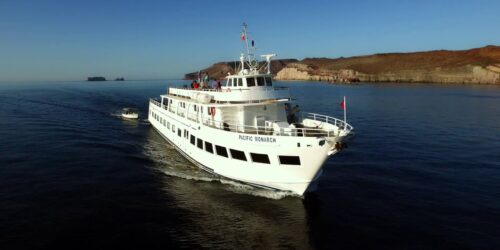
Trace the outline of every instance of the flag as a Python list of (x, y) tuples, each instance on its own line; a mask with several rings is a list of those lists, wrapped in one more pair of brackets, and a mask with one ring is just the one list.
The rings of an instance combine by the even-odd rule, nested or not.
[(241, 40), (244, 41), (245, 41), (245, 35), (243, 32), (241, 35)]
[(251, 43), (252, 47), (254, 47), (254, 40), (252, 40)]
[(345, 107), (345, 97), (340, 104), (341, 107), (344, 111)]

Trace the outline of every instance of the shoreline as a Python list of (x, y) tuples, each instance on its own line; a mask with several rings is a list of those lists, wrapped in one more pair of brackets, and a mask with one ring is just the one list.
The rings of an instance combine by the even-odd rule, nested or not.
[(407, 85), (411, 84), (420, 85), (440, 85), (463, 86), (467, 85), (474, 86), (495, 86), (500, 87), (500, 84), (488, 83), (453, 83), (431, 82), (419, 82), (415, 81), (403, 82), (379, 81), (381, 82), (366, 82), (362, 81), (356, 82), (334, 82), (314, 80), (279, 80), (273, 79), (273, 81), (282, 82), (313, 82), (322, 83), (330, 85), (385, 85), (389, 84), (394, 85)]

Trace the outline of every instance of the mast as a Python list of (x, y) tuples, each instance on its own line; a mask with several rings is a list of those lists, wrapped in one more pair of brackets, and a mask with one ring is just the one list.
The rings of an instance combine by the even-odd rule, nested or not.
[(247, 59), (250, 67), (251, 67), (250, 62), (251, 64), (250, 49), (248, 42), (247, 29), (247, 25), (244, 21), (243, 26), (243, 34), (246, 47), (247, 53)]
[[(249, 45), (249, 39), (248, 35), (247, 30), (248, 27), (246, 23), (243, 23), (243, 27), (242, 40), (244, 40), (246, 49), (246, 57), (247, 63), (249, 67), (250, 72), (257, 72), (259, 71), (258, 67), (259, 65), (257, 60), (255, 57), (255, 48), (252, 39), (252, 46)], [(277, 55), (275, 54), (269, 54), (265, 55), (260, 55), (266, 59), (267, 67), (267, 74), (271, 74), (271, 58)], [(245, 69), (244, 63), (245, 57), (245, 55), (241, 53), (240, 60), (242, 67), (241, 71)]]

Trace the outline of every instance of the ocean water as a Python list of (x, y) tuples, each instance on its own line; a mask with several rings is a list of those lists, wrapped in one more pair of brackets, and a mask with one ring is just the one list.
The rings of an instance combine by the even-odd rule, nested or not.
[[(162, 139), (145, 120), (149, 98), (165, 92), (168, 84), (184, 84), (184, 81), (128, 81), (124, 82), (68, 82), (0, 83), (0, 249), (163, 249), (180, 248), (213, 249), (360, 249), (373, 248), (396, 249), (500, 249), (500, 88), (492, 86), (393, 84), (330, 85), (311, 82), (280, 82), (276, 84), (290, 87), (302, 110), (341, 117), (340, 100), (347, 96), (347, 119), (355, 128), (356, 134), (347, 149), (327, 161), (317, 191), (302, 198), (289, 196), (285, 193), (265, 191), (216, 178), (201, 171), (187, 161)], [(143, 118), (138, 121), (120, 120), (119, 113), (122, 107), (138, 107)]]

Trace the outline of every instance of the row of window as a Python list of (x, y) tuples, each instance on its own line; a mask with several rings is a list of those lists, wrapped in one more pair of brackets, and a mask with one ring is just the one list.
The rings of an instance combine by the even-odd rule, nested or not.
[[(271, 77), (259, 77), (253, 78), (253, 77), (244, 78), (246, 79), (246, 87), (263, 86), (272, 86), (272, 81)], [(228, 80), (223, 83), (223, 86), (232, 87), (242, 87), (244, 84), (242, 80), (244, 79), (240, 78), (232, 78), (230, 79), (226, 79)]]
[[(215, 145), (215, 152), (214, 149), (214, 145), (211, 143), (195, 137), (194, 135), (190, 135), (188, 130), (184, 129), (184, 134), (179, 127), (177, 130), (177, 134), (179, 137), (183, 137), (190, 140), (190, 143), (200, 149), (212, 154), (216, 154), (222, 157), (229, 158), (230, 155), (232, 159), (235, 159), (243, 161), (247, 161), (246, 154), (242, 151), (234, 149), (229, 149), (229, 154), (227, 148), (222, 146)], [(280, 164), (289, 165), (301, 165), (300, 158), (297, 156), (279, 156)], [(267, 164), (270, 164), (270, 160), (267, 154), (250, 153), (250, 157), (252, 162)], [(171, 126), (171, 131), (175, 134), (175, 125), (170, 126), (170, 122), (160, 117), (155, 113), (151, 111), (153, 117), (169, 130)]]
[[(232, 159), (235, 159), (243, 161), (247, 161), (246, 154), (242, 151), (234, 149), (229, 149), (229, 153), (228, 155), (228, 150), (224, 147), (219, 145), (215, 145), (215, 153), (219, 156), (229, 158), (230, 155)], [(190, 139), (190, 143), (194, 146), (198, 147), (199, 149), (204, 150), (209, 153), (214, 154), (214, 149), (213, 144), (207, 141), (203, 141), (202, 139), (198, 138), (191, 134)], [(279, 156), (280, 164), (293, 165), (301, 165), (299, 156)], [(262, 163), (266, 164), (270, 164), (269, 158), (267, 154), (250, 153), (250, 157), (252, 162)]]

